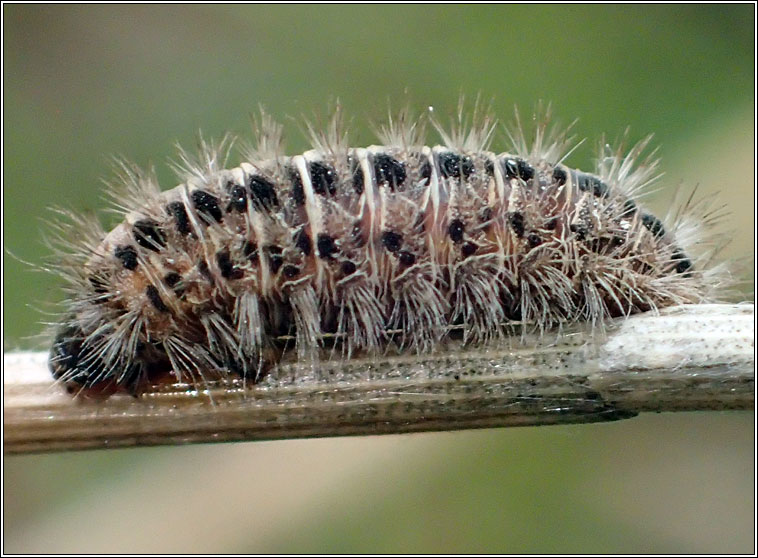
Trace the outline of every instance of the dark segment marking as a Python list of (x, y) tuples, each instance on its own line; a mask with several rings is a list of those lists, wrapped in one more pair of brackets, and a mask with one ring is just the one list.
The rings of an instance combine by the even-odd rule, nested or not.
[(508, 220), (511, 227), (518, 238), (523, 238), (525, 231), (525, 222), (524, 215), (518, 211), (513, 213), (509, 214)]
[(535, 174), (534, 168), (525, 161), (518, 158), (506, 158), (503, 162), (503, 168), (506, 178), (519, 178), (525, 181), (527, 181), (533, 178)]
[(462, 157), (455, 153), (451, 152), (439, 153), (439, 163), (441, 175), (446, 178), (460, 178), (462, 173), (464, 178), (468, 178), (475, 170), (473, 160), (468, 156)]
[(385, 154), (376, 154), (373, 161), (374, 171), (377, 183), (388, 185), (392, 191), (398, 186), (402, 185), (406, 178), (406, 171), (403, 163), (392, 157)]
[(277, 273), (283, 264), (282, 249), (281, 247), (275, 245), (272, 245), (265, 247), (264, 251), (265, 251), (272, 273)]
[(551, 217), (544, 223), (543, 228), (546, 230), (555, 230), (557, 226), (558, 221), (558, 217)]
[(403, 243), (403, 239), (402, 235), (397, 233), (393, 231), (383, 231), (381, 239), (382, 243), (388, 251), (393, 252), (399, 251)]
[(589, 228), (584, 224), (578, 224), (574, 223), (569, 226), (569, 230), (576, 235), (577, 239), (581, 241), (585, 240), (589, 232)]
[(156, 287), (152, 285), (146, 287), (145, 293), (147, 297), (150, 301), (154, 308), (160, 312), (165, 313), (169, 312), (169, 309), (162, 300)]
[(65, 375), (67, 381), (72, 381), (81, 385), (86, 382), (87, 377), (85, 371), (76, 371), (79, 360), (79, 356), (82, 349), (82, 339), (85, 337), (83, 332), (78, 328), (72, 326), (61, 329), (57, 334), (53, 343), (49, 365), (51, 371), (54, 379), (58, 380)]
[(230, 184), (229, 192), (230, 198), (230, 202), (226, 209), (227, 212), (236, 211), (240, 213), (243, 213), (247, 211), (247, 191), (243, 186)]
[(459, 219), (455, 219), (450, 222), (448, 229), (449, 237), (456, 243), (460, 243), (463, 239), (465, 228), (463, 222)]
[(256, 264), (258, 263), (258, 253), (256, 244), (252, 242), (248, 241), (243, 247), (243, 254), (251, 263)]
[(309, 166), (309, 173), (310, 171), (312, 185), (314, 190), (317, 194), (324, 195), (328, 194), (333, 196), (336, 192), (336, 188), (335, 184), (337, 176), (334, 168), (320, 162), (311, 162)]
[[(108, 293), (108, 284), (107, 279), (102, 276), (103, 275), (96, 274), (88, 276), (88, 280), (93, 289), (96, 294), (101, 295)], [(98, 297), (98, 301), (97, 299), (96, 302), (105, 302), (102, 298)]]
[[(119, 370), (118, 375), (105, 368), (103, 360), (98, 356), (92, 345), (85, 344), (84, 340), (86, 336), (79, 328), (69, 327), (60, 331), (54, 341), (49, 362), (49, 366), (54, 378), (63, 380), (67, 383), (75, 383), (84, 387), (93, 387), (101, 383), (115, 381), (129, 387), (141, 377), (142, 366), (141, 362), (134, 362), (124, 370)], [(137, 351), (139, 354), (141, 343), (137, 343)], [(72, 392), (77, 390), (68, 390)]]
[(416, 263), (416, 256), (408, 251), (401, 251), (398, 255), (400, 263), (405, 266), (410, 266)]
[(215, 196), (204, 190), (196, 190), (192, 192), (191, 197), (193, 204), (197, 212), (213, 219), (217, 222), (221, 222), (223, 218), (222, 212), (219, 205), (219, 199)]
[(330, 236), (324, 233), (320, 233), (317, 238), (317, 242), (318, 254), (321, 259), (326, 259), (330, 258), (333, 254), (339, 252), (339, 250), (336, 245), (334, 239)]
[(467, 242), (462, 245), (461, 251), (464, 258), (466, 258), (474, 254), (478, 249), (478, 245), (472, 242)]
[(517, 161), (514, 159), (506, 158), (503, 162), (503, 169), (507, 178), (518, 178), (518, 168)]
[(536, 233), (531, 233), (527, 236), (527, 240), (531, 248), (538, 246), (542, 243), (542, 238)]
[(607, 197), (610, 192), (609, 187), (598, 178), (581, 172), (576, 172), (574, 178), (575, 178), (580, 191), (592, 193), (595, 197)]
[(364, 177), (362, 168), (359, 161), (351, 156), (349, 159), (352, 179), (352, 185), (355, 192), (359, 195), (363, 194), (364, 188)]
[(659, 219), (654, 216), (650, 214), (643, 214), (641, 219), (643, 224), (656, 238), (660, 238), (665, 234), (665, 230), (663, 224)]
[(342, 262), (341, 266), (341, 270), (344, 275), (349, 275), (353, 274), (356, 270), (357, 269), (356, 264), (351, 261), (347, 260)]
[(351, 235), (354, 245), (359, 248), (364, 246), (366, 241), (363, 231), (363, 227), (361, 221), (355, 221), (351, 231)]
[(560, 168), (555, 168), (553, 171), (553, 179), (557, 185), (562, 185), (566, 183), (568, 177), (566, 171)]
[(676, 250), (672, 256), (671, 260), (677, 262), (675, 269), (676, 272), (682, 274), (687, 272), (693, 267), (692, 263), (681, 250)]
[(590, 250), (594, 252), (606, 254), (611, 253), (619, 247), (623, 245), (626, 239), (612, 233), (611, 235), (590, 240), (589, 245)]
[(121, 261), (123, 267), (128, 270), (135, 270), (138, 264), (137, 251), (131, 246), (127, 245), (117, 247), (114, 252), (114, 256)]
[(446, 178), (451, 177), (460, 178), (460, 156), (450, 152), (440, 153), (438, 159), (440, 170), (440, 174)]
[(165, 238), (156, 221), (149, 219), (143, 219), (134, 223), (132, 230), (136, 242), (142, 247), (156, 252), (165, 246)]
[(485, 160), (485, 171), (488, 176), (494, 176), (494, 163), (491, 159), (487, 158)]
[(415, 220), (413, 226), (413, 230), (415, 233), (422, 234), (426, 231), (426, 216), (424, 212), (417, 212)]
[(290, 166), (286, 170), (292, 185), (291, 194), (296, 206), (301, 206), (305, 204), (305, 195), (301, 178), (299, 173), (296, 168)]
[(607, 184), (598, 179), (593, 183), (593, 194), (597, 197), (607, 197), (610, 193), (610, 189)]
[(176, 228), (179, 233), (183, 235), (188, 235), (191, 231), (191, 225), (184, 204), (181, 202), (177, 201), (167, 204), (166, 209), (167, 214), (173, 217), (176, 223)]
[(432, 167), (428, 160), (425, 160), (421, 167), (419, 172), (421, 179), (426, 181), (427, 187), (429, 184), (432, 172)]
[(311, 254), (312, 248), (312, 242), (310, 237), (305, 230), (305, 227), (301, 227), (294, 235), (294, 241), (295, 245), (303, 254), (307, 256)]
[(216, 255), (216, 261), (223, 278), (233, 280), (242, 278), (244, 274), (242, 270), (234, 266), (231, 260), (230, 254), (228, 250), (221, 250)]
[(283, 275), (287, 278), (290, 279), (297, 277), (300, 273), (300, 269), (293, 265), (288, 264), (283, 267), (282, 270)]
[(173, 289), (181, 280), (181, 274), (174, 272), (170, 272), (164, 276), (163, 281), (166, 285)]
[(205, 279), (211, 283), (213, 283), (213, 279), (208, 266), (207, 262), (203, 259), (201, 259), (197, 266), (199, 272)]
[(519, 177), (526, 181), (531, 180), (535, 174), (535, 170), (530, 164), (523, 160), (519, 159), (517, 164), (518, 168)]
[(269, 180), (261, 176), (252, 176), (248, 186), (251, 196), (251, 200), (256, 210), (261, 211), (268, 210), (279, 207), (279, 201), (276, 194), (274, 186)]
[(461, 169), (464, 177), (468, 178), (475, 172), (475, 168), (473, 159), (469, 156), (463, 156), (461, 159)]
[(623, 211), (621, 215), (623, 217), (629, 217), (634, 214), (637, 209), (636, 203), (633, 200), (629, 199), (624, 202), (623, 207)]

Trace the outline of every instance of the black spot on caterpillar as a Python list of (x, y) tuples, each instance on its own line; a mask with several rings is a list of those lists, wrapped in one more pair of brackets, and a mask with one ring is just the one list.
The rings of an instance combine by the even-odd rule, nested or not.
[(325, 134), (313, 134), (314, 149), (298, 156), (284, 156), (280, 127), (262, 114), (259, 143), (236, 168), (223, 167), (228, 144), (203, 144), (197, 160), (181, 152), (180, 185), (161, 193), (153, 174), (124, 163), (119, 174), (125, 190), (114, 195), (126, 210), (123, 222), (107, 233), (92, 221), (82, 243), (63, 242), (58, 266), (72, 291), (49, 358), (54, 378), (83, 393), (139, 392), (165, 378), (201, 385), (207, 380), (241, 376), (255, 382), (294, 347), (298, 358), (316, 360), (323, 345), (341, 348), (329, 354), (348, 358), (355, 353), (379, 354), (387, 350), (431, 351), (450, 335), (461, 335), (465, 343), (484, 343), (507, 334), (515, 322), (539, 331), (568, 322), (585, 322), (596, 328), (609, 319), (672, 305), (712, 300), (718, 268), (708, 266), (708, 256), (694, 253), (703, 240), (698, 228), (711, 223), (702, 205), (690, 202), (676, 217), (660, 219), (642, 209), (634, 194), (656, 176), (657, 160), (640, 157), (650, 138), (629, 149), (605, 147), (593, 173), (568, 168), (562, 160), (574, 140), (539, 118), (534, 142), (518, 127), (512, 134), (513, 150), (499, 154), (488, 150), (495, 121), (487, 114), (468, 127), (460, 120), (449, 133), (436, 123), (445, 145), (428, 147), (420, 135), (421, 127), (404, 115), (380, 131), (380, 146), (352, 147), (346, 143), (338, 111)]
[(138, 263), (136, 250), (131, 246), (118, 246), (114, 253), (115, 257), (120, 260), (125, 269), (132, 271), (137, 267)]

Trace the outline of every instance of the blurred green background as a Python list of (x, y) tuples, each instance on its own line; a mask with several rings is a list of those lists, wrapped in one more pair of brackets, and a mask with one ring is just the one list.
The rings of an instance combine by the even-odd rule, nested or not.
[[(579, 116), (576, 132), (591, 139), (567, 162), (587, 168), (601, 132), (616, 137), (629, 125), (634, 140), (654, 131), (666, 174), (646, 205), (663, 213), (677, 185), (699, 186), (699, 195), (717, 192), (731, 214), (725, 226), (734, 238), (724, 257), (746, 262), (739, 298), (752, 298), (754, 175), (754, 5), (507, 6), (310, 6), (57, 6), (4, 4), (4, 249), (4, 293), (4, 350), (34, 345), (28, 337), (40, 331), (40, 307), (60, 298), (59, 282), (17, 261), (40, 262), (47, 251), (40, 240), (48, 205), (94, 210), (103, 206), (101, 178), (109, 176), (108, 157), (119, 153), (141, 164), (156, 163), (165, 189), (174, 185), (164, 162), (174, 154), (173, 143), (193, 146), (198, 129), (216, 137), (229, 130), (249, 137), (248, 115), (261, 103), (285, 125), (292, 154), (307, 148), (298, 126), (301, 114), (324, 113), (329, 100), (338, 96), (353, 119), (351, 137), (355, 145), (375, 142), (368, 125), (408, 98), (419, 111), (432, 104), (439, 115), (452, 114), (461, 93), (494, 97), (496, 111), (508, 122), (514, 103), (528, 112), (540, 98), (553, 103), (555, 115), (566, 124)], [(754, 413), (704, 413), (646, 416), (621, 423), (379, 437), (103, 451), (4, 458), (4, 551), (13, 552), (588, 552), (645, 553), (754, 552)]]

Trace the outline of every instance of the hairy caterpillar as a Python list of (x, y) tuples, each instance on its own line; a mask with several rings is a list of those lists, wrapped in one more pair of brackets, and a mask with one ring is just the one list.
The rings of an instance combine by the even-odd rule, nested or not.
[(605, 147), (593, 174), (575, 170), (562, 164), (574, 138), (549, 126), (547, 115), (540, 118), (531, 140), (519, 124), (509, 133), (513, 152), (497, 154), (488, 151), (495, 124), (491, 115), (477, 109), (470, 122), (460, 112), (449, 132), (432, 119), (444, 145), (425, 146), (423, 125), (404, 112), (380, 129), (381, 146), (349, 147), (338, 109), (323, 133), (309, 127), (314, 149), (293, 157), (283, 155), (282, 128), (261, 112), (255, 146), (247, 150), (239, 167), (224, 169), (231, 141), (202, 144), (197, 158), (180, 149), (180, 163), (174, 166), (183, 184), (161, 193), (153, 173), (122, 162), (112, 195), (125, 220), (107, 234), (96, 219), (71, 216), (73, 227), (60, 226), (58, 268), (69, 284), (65, 318), (57, 331), (49, 362), (53, 376), (73, 391), (99, 395), (121, 390), (137, 394), (163, 377), (202, 385), (206, 380), (240, 376), (254, 382), (294, 347), (299, 359), (318, 359), (318, 349), (328, 345), (336, 355), (379, 354), (388, 349), (431, 351), (450, 334), (462, 335), (465, 343), (484, 343), (507, 333), (509, 325), (522, 322), (539, 331), (568, 322), (588, 322), (593, 328), (612, 318), (677, 304), (712, 300), (719, 270), (707, 264), (713, 252), (694, 257), (700, 226), (714, 220), (705, 203), (689, 204), (665, 223), (640, 207), (636, 194), (656, 178), (657, 162), (651, 154), (641, 159), (650, 137), (626, 150)]

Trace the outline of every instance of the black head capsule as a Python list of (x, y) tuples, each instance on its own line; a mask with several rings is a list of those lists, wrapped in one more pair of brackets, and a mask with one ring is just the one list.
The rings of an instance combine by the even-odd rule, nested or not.
[[(54, 379), (64, 382), (72, 393), (76, 393), (82, 388), (93, 388), (110, 384), (119, 384), (131, 391), (143, 377), (143, 364), (142, 360), (124, 361), (108, 364), (98, 355), (97, 347), (99, 339), (87, 344), (87, 337), (78, 327), (68, 326), (61, 329), (54, 340), (49, 359), (49, 368)], [(136, 344), (138, 357), (142, 352), (142, 342)]]
[(85, 371), (78, 368), (79, 360), (79, 356), (82, 350), (83, 339), (84, 337), (82, 330), (72, 326), (62, 327), (59, 331), (53, 343), (49, 359), (49, 367), (54, 379), (62, 379), (82, 385), (86, 383), (87, 375)]

